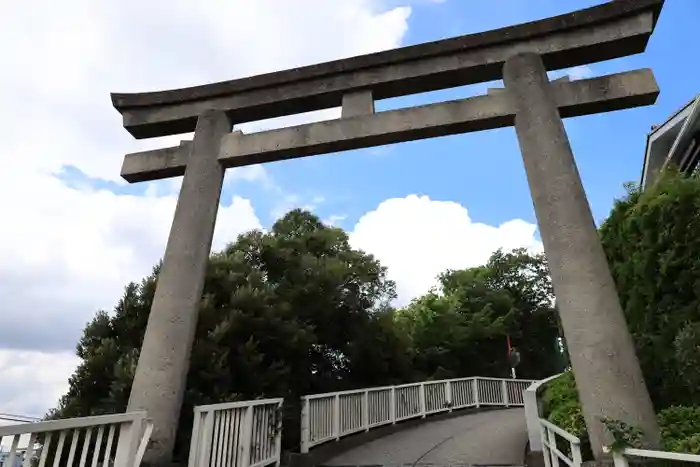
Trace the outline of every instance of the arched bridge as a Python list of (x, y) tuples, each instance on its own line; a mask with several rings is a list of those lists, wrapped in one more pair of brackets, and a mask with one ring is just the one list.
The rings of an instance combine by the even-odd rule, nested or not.
[(307, 396), (303, 399), (301, 452), (310, 458), (303, 464), (332, 466), (425, 465), (522, 465), (527, 441), (523, 392), (533, 381), (523, 380), (473, 377), (468, 378), (426, 382)]

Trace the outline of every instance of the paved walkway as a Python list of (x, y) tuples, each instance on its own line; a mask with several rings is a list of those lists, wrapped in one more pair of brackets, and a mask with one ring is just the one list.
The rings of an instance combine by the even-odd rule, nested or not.
[(500, 410), (488, 411), (427, 423), (380, 438), (350, 450), (324, 463), (329, 466), (402, 466), (406, 467), (475, 465), (486, 466), (501, 466), (522, 465), (527, 438), (524, 409), (506, 409)]

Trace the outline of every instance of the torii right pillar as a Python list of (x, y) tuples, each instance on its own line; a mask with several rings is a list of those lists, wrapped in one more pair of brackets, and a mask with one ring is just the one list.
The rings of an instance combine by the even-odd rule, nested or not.
[(645, 447), (654, 448), (660, 445), (659, 427), (609, 267), (579, 175), (568, 138), (550, 89), (550, 84), (541, 57), (532, 53), (521, 53), (507, 60), (502, 71), (505, 87), (516, 108), (515, 126), (540, 232), (551, 274), (553, 286), (594, 456), (598, 460), (606, 459), (601, 446), (610, 444), (612, 440), (601, 420), (605, 417), (626, 422), (643, 430)]

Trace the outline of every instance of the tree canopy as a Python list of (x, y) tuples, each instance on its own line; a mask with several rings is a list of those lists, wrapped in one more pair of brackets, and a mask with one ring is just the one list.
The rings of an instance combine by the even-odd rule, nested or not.
[(396, 319), (398, 328), (409, 336), (414, 369), (421, 378), (447, 378), (472, 375), (510, 377), (510, 364), (508, 358), (508, 336), (522, 358), (517, 371), (521, 377), (536, 378), (549, 376), (563, 369), (564, 363), (559, 340), (559, 325), (553, 305), (554, 301), (551, 283), (544, 255), (532, 255), (522, 248), (508, 253), (499, 250), (493, 254), (485, 266), (446, 272), (439, 276), (439, 288), (415, 300), (406, 308), (398, 311)]
[(628, 194), (615, 203), (610, 215), (600, 228), (601, 239), (616, 282), (621, 301), (651, 396), (657, 408), (696, 402), (700, 394), (700, 350), (700, 224), (700, 179), (667, 171), (658, 182), (643, 192), (637, 186), (627, 185)]
[[(548, 273), (543, 255), (530, 255), (523, 250), (495, 253), (485, 266), (458, 271), (446, 271), (440, 278), (440, 289), (420, 297), (402, 311), (391, 307), (396, 297), (395, 284), (387, 277), (387, 271), (373, 256), (351, 248), (345, 231), (326, 226), (310, 213), (295, 209), (276, 222), (268, 232), (254, 231), (242, 235), (222, 251), (211, 256), (207, 271), (180, 424), (178, 448), (187, 447), (194, 405), (268, 397), (285, 397), (284, 443), (287, 448), (297, 447), (301, 395), (443, 377), (508, 376), (506, 337), (508, 333), (523, 356), (519, 371), (524, 377), (548, 376), (561, 369), (561, 353), (557, 345), (558, 331)], [(50, 417), (75, 417), (125, 411), (160, 267), (155, 267), (153, 273), (138, 283), (129, 283), (112, 314), (101, 310), (87, 326), (76, 350), (82, 363), (70, 379), (70, 387)], [(176, 458), (183, 458), (187, 452), (175, 452)]]

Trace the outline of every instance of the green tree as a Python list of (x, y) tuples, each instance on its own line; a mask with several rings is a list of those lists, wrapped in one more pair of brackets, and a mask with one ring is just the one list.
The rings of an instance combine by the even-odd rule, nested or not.
[[(184, 458), (192, 420), (192, 407), (196, 405), (262, 397), (285, 397), (285, 444), (289, 449), (298, 446), (299, 397), (305, 394), (400, 382), (410, 378), (410, 364), (403, 339), (394, 332), (391, 303), (395, 296), (395, 286), (386, 276), (386, 270), (371, 256), (351, 248), (346, 234), (340, 229), (328, 228), (308, 212), (294, 210), (276, 222), (269, 233), (255, 231), (242, 235), (222, 252), (212, 255), (207, 272), (180, 423), (177, 458)], [(82, 362), (70, 380), (70, 388), (50, 417), (71, 417), (123, 411), (126, 407), (158, 275), (157, 266), (151, 275), (138, 284), (129, 284), (112, 314), (99, 312), (87, 326), (76, 350)]]
[(700, 368), (687, 362), (698, 357), (697, 325), (700, 321), (700, 218), (700, 180), (668, 171), (652, 186), (643, 192), (633, 185), (627, 185), (628, 194), (616, 202), (610, 215), (600, 228), (601, 239), (616, 282), (621, 301), (651, 396), (658, 409), (675, 404), (691, 404), (700, 398)]
[(397, 325), (409, 338), (416, 370), (424, 377), (441, 378), (476, 375), (509, 377), (510, 366), (507, 356), (507, 335), (511, 336), (511, 344), (517, 348), (522, 358), (518, 370), (519, 376), (536, 378), (549, 376), (563, 369), (564, 363), (559, 341), (559, 327), (553, 304), (552, 288), (544, 255), (530, 255), (525, 249), (518, 249), (508, 253), (496, 251), (484, 266), (462, 270), (448, 271), (440, 276), (438, 289), (416, 300), (397, 314)]
[(507, 330), (511, 337), (512, 344), (520, 351), (522, 358), (517, 372), (520, 376), (528, 378), (544, 378), (562, 371), (566, 365), (566, 358), (562, 344), (563, 335), (558, 314), (554, 306), (554, 295), (548, 267), (544, 254), (530, 254), (523, 248), (506, 253), (500, 250), (494, 253), (484, 269), (487, 284), (491, 289), (500, 290), (508, 295), (512, 304), (512, 311)]

